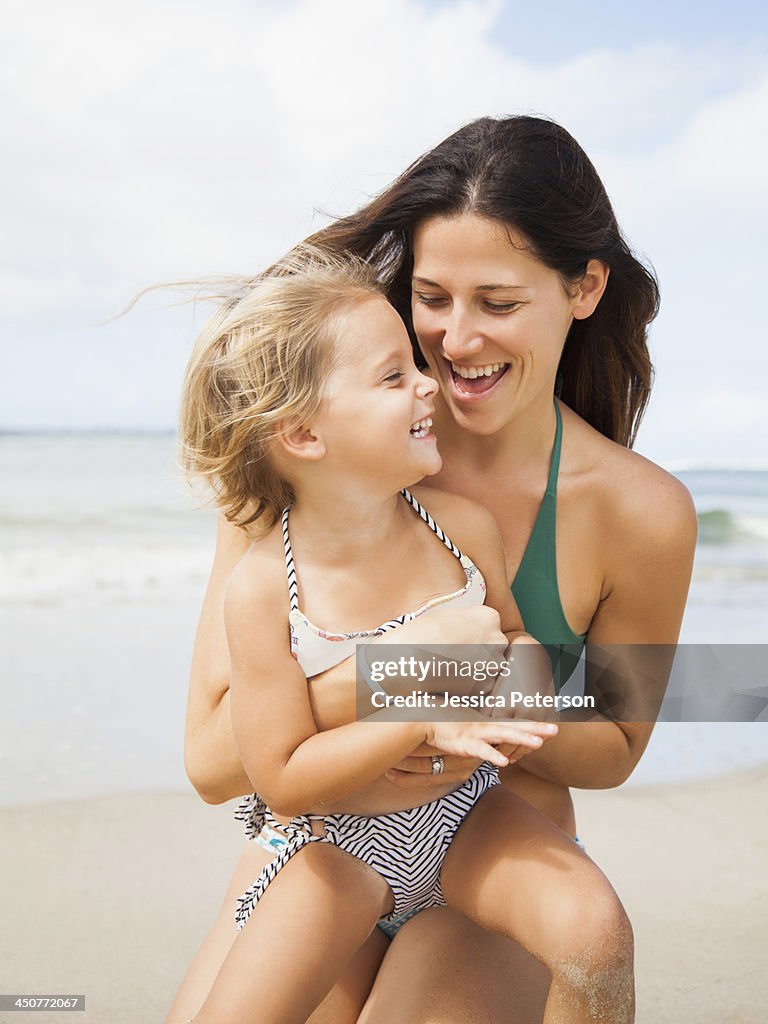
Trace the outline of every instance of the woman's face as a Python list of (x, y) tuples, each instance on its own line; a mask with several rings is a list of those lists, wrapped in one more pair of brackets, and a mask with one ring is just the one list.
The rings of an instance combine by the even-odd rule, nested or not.
[(422, 350), (456, 423), (475, 434), (492, 434), (543, 400), (551, 404), (558, 363), (572, 318), (584, 313), (580, 307), (581, 289), (567, 291), (560, 276), (526, 251), (524, 238), (502, 223), (470, 214), (432, 218), (419, 225), (414, 234), (414, 264), (412, 294), (413, 323)]

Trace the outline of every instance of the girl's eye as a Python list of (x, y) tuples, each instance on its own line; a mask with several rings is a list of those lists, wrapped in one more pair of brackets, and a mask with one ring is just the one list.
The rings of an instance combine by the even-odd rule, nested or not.
[(404, 376), (403, 372), (395, 371), (383, 379), (387, 383), (399, 383)]

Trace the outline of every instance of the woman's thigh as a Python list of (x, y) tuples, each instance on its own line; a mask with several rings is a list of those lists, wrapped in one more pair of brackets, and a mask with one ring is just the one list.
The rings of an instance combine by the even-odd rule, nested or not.
[[(166, 1019), (166, 1024), (182, 1024), (196, 1014), (205, 1000), (237, 934), (235, 923), (235, 907), (237, 898), (250, 886), (270, 860), (270, 855), (255, 843), (248, 842), (230, 880), (218, 915), (198, 950), (181, 984)], [(334, 988), (309, 1019), (308, 1024), (354, 1024), (369, 991), (379, 965), (388, 945), (388, 939), (376, 928), (373, 933), (352, 960)]]
[(603, 875), (569, 837), (520, 798), (496, 786), (481, 799), (460, 828), (447, 855), (441, 877), (444, 895), (453, 907), (423, 912), (403, 928), (388, 950), (359, 1024), (382, 1024), (389, 1019), (406, 1019), (414, 1024), (455, 1024), (478, 1021), (487, 1024), (540, 1024), (551, 980), (548, 969), (515, 941), (487, 931), (461, 914), (462, 909), (490, 926), (517, 922), (515, 933), (525, 937), (546, 959), (551, 948), (557, 951), (569, 936), (589, 928), (588, 915), (580, 916), (592, 893), (613, 895)]
[(500, 787), (494, 787), (476, 804), (456, 834), (442, 867), (441, 886), (447, 903), (482, 926), (523, 943), (539, 959), (548, 964), (562, 962), (593, 935), (595, 941), (621, 923), (624, 911), (603, 873), (564, 832), (520, 798)]
[(540, 1024), (550, 982), (549, 972), (518, 944), (485, 931), (457, 912), (446, 907), (422, 912), (405, 924), (389, 947), (373, 987), (357, 1024), (390, 1024), (394, 1020), (417, 1024)]

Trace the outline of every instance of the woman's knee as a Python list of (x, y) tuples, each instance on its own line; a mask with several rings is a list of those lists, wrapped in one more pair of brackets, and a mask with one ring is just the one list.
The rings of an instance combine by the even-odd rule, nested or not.
[(561, 976), (571, 988), (585, 987), (594, 992), (605, 986), (607, 996), (611, 987), (621, 988), (624, 979), (632, 977), (634, 957), (634, 940), (632, 927), (623, 905), (606, 880), (603, 885), (580, 899), (574, 900), (566, 910), (562, 929), (557, 929), (561, 939), (553, 945), (552, 955), (547, 964), (553, 974)]

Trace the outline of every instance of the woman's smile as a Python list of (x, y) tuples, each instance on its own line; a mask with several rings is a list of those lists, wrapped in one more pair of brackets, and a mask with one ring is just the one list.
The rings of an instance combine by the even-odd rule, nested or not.
[(456, 363), (443, 357), (443, 362), (446, 367), (446, 378), (451, 384), (454, 395), (458, 401), (469, 401), (488, 395), (498, 385), (509, 369), (510, 363), (499, 362), (482, 365), (465, 365)]

